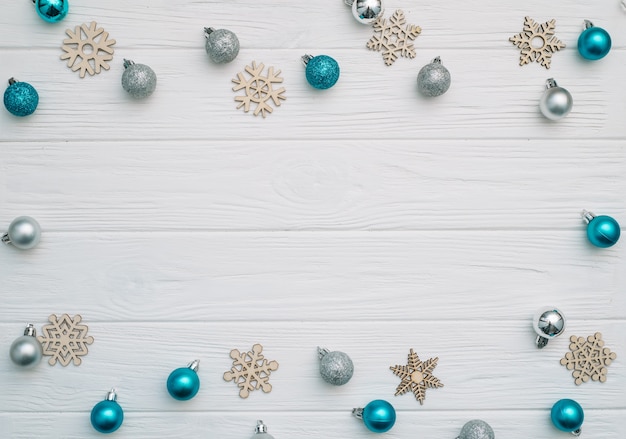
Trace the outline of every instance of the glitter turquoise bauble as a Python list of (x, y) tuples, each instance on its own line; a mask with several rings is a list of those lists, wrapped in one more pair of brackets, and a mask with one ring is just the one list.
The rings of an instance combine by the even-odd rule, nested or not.
[(306, 78), (311, 86), (317, 89), (327, 89), (333, 86), (339, 78), (340, 70), (338, 63), (331, 57), (325, 55), (313, 56), (315, 57), (305, 56), (303, 59), (306, 65)]
[(91, 424), (99, 433), (112, 433), (118, 429), (122, 424), (124, 416), (121, 406), (115, 401), (116, 395), (114, 391), (110, 391), (106, 400), (100, 402), (94, 406), (91, 412)]
[(607, 31), (598, 27), (594, 27), (589, 21), (587, 27), (580, 35), (578, 41), (578, 51), (586, 60), (598, 60), (606, 56), (609, 52), (611, 48), (611, 38)]
[(55, 23), (60, 21), (68, 14), (69, 4), (67, 0), (35, 0), (36, 11), (41, 18), (46, 21), (51, 23)]
[(620, 226), (616, 220), (610, 216), (602, 215), (597, 216), (592, 213), (584, 210), (582, 214), (584, 220), (587, 224), (587, 236), (590, 242), (595, 246), (602, 248), (607, 248), (612, 246), (618, 242), (621, 232)]
[(556, 428), (562, 431), (569, 432), (579, 432), (584, 420), (584, 413), (582, 408), (576, 401), (569, 399), (561, 399), (554, 404), (551, 410), (551, 419)]
[(362, 419), (367, 428), (372, 432), (381, 433), (389, 431), (395, 423), (396, 419), (396, 414), (395, 410), (391, 404), (384, 400), (373, 400), (363, 408), (362, 415)]
[(200, 386), (200, 381), (196, 371), (197, 369), (197, 359), (187, 367), (178, 368), (171, 372), (167, 380), (167, 389), (170, 395), (174, 398), (182, 401), (191, 399), (198, 393)]
[(7, 110), (12, 114), (19, 117), (27, 116), (33, 113), (37, 108), (39, 101), (39, 97), (37, 92), (33, 86), (25, 82), (20, 82), (11, 78), (9, 81), (9, 85), (4, 94), (4, 104)]

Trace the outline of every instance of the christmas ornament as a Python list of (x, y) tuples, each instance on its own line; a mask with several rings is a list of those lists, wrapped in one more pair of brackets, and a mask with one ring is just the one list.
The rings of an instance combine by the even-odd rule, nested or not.
[(73, 30), (67, 28), (66, 33), (69, 38), (63, 40), (63, 44), (62, 49), (66, 52), (60, 56), (60, 60), (67, 60), (67, 65), (73, 71), (79, 71), (80, 78), (84, 78), (86, 73), (92, 76), (101, 72), (101, 69), (109, 70), (110, 66), (107, 62), (112, 60), (114, 51), (112, 47), (116, 42), (114, 39), (108, 39), (109, 33), (102, 28), (98, 28), (96, 22), (91, 22), (89, 26), (84, 23)]
[(252, 437), (251, 439), (273, 439), (275, 438), (271, 435), (267, 433), (267, 427), (263, 422), (262, 420), (257, 420), (257, 424), (255, 429), (255, 433)]
[(471, 420), (466, 423), (463, 427), (460, 434), (456, 439), (495, 439), (495, 434), (493, 430), (489, 424), (484, 421), (480, 420)]
[(597, 216), (591, 212), (583, 209), (582, 214), (583, 219), (587, 225), (587, 236), (590, 242), (595, 246), (602, 248), (607, 248), (612, 246), (618, 242), (621, 232), (620, 227), (616, 220), (609, 216), (603, 215)]
[(566, 322), (565, 318), (562, 312), (555, 307), (545, 307), (535, 314), (533, 321), (533, 328), (537, 334), (536, 343), (537, 347), (541, 349), (547, 345), (550, 339), (555, 338), (562, 334), (565, 330)]
[(199, 365), (199, 360), (195, 360), (186, 367), (178, 368), (171, 372), (167, 380), (167, 389), (170, 395), (174, 398), (182, 401), (191, 399), (198, 393), (200, 386), (200, 381), (197, 372)]
[(438, 361), (438, 357), (432, 358), (424, 362), (420, 361), (418, 355), (414, 353), (413, 349), (410, 349), (407, 365), (398, 365), (390, 367), (394, 374), (400, 377), (402, 381), (396, 388), (396, 396), (404, 394), (410, 390), (414, 393), (416, 399), (423, 405), (425, 397), (425, 392), (427, 388), (434, 388), (443, 387), (443, 383), (437, 378), (432, 375), (432, 371), (436, 366)]
[(48, 317), (51, 324), (43, 326), (42, 331), (43, 335), (37, 337), (43, 348), (43, 355), (51, 357), (48, 362), (53, 367), (58, 361), (61, 365), (66, 366), (72, 362), (77, 366), (81, 364), (81, 356), (87, 355), (88, 351), (87, 345), (92, 344), (94, 340), (92, 336), (87, 336), (88, 326), (79, 324), (83, 318), (79, 315), (75, 315), (73, 319), (67, 314), (63, 314), (60, 319), (53, 314)]
[(274, 90), (274, 84), (278, 84), (283, 82), (283, 78), (280, 77), (280, 70), (274, 71), (274, 67), (268, 67), (267, 76), (261, 76), (265, 65), (262, 63), (258, 65), (253, 61), (251, 66), (246, 66), (245, 71), (250, 76), (247, 80), (243, 72), (239, 73), (237, 77), (231, 81), (236, 84), (232, 89), (234, 92), (244, 90), (244, 96), (235, 96), (235, 101), (239, 103), (237, 109), (244, 107), (244, 112), (249, 112), (251, 104), (256, 104), (253, 115), (257, 116), (260, 112), (265, 119), (267, 113), (272, 113), (273, 109), (269, 104), (270, 99), (276, 106), (280, 106), (280, 101), (287, 99), (282, 95), (285, 91), (284, 87)]
[(561, 399), (554, 404), (551, 410), (551, 418), (553, 423), (559, 430), (572, 433), (576, 436), (581, 435), (581, 429), (584, 419), (584, 413), (582, 408), (576, 401), (569, 399)]
[(336, 351), (331, 352), (327, 349), (318, 347), (318, 354), (320, 362), (319, 366), (321, 375), (324, 380), (329, 383), (338, 386), (346, 384), (352, 377), (354, 372), (354, 366), (352, 361), (348, 355), (342, 352)]
[(353, 15), (358, 22), (362, 24), (371, 24), (380, 17), (381, 17), (384, 11), (382, 3), (382, 0), (344, 0), (345, 4), (351, 7)]
[(36, 338), (36, 330), (32, 324), (28, 324), (24, 332), (24, 335), (17, 338), (12, 344), (10, 348), (10, 357), (14, 364), (26, 368), (30, 368), (38, 364), (41, 360), (43, 354), (41, 345)]
[(333, 86), (339, 78), (340, 70), (338, 63), (331, 57), (324, 55), (313, 56), (308, 54), (301, 57), (306, 69), (306, 78), (311, 86), (317, 89), (327, 89)]
[(157, 78), (155, 73), (149, 66), (142, 64), (136, 64), (131, 60), (124, 59), (124, 67), (125, 69), (121, 80), (123, 88), (133, 97), (139, 99), (145, 98), (151, 95), (155, 90), (157, 82)]
[(39, 96), (35, 88), (31, 85), (29, 83), (16, 81), (13, 77), (8, 80), (9, 85), (5, 91), (4, 96), (4, 104), (6, 109), (12, 114), (19, 117), (27, 116), (33, 113), (37, 108), (39, 101)]
[(424, 66), (419, 72), (417, 77), (418, 91), (426, 96), (433, 97), (442, 95), (449, 89), (451, 82), (451, 77), (447, 68), (442, 65), (440, 57), (435, 57), (431, 63)]
[(538, 62), (548, 70), (550, 67), (552, 54), (567, 46), (554, 36), (555, 23), (554, 19), (542, 24), (537, 23), (528, 16), (525, 18), (523, 31), (509, 39), (514, 45), (521, 49), (519, 66), (522, 66), (531, 62)]
[(371, 431), (377, 433), (383, 433), (390, 430), (395, 423), (396, 417), (396, 413), (394, 408), (391, 404), (384, 400), (373, 400), (364, 407), (366, 408), (354, 408), (352, 412), (355, 417), (362, 420), (367, 428)]
[(219, 64), (228, 63), (234, 60), (238, 55), (240, 48), (240, 43), (235, 33), (225, 29), (220, 29), (216, 30), (209, 27), (204, 27), (206, 41), (205, 44), (205, 49), (212, 61)]
[(123, 421), (124, 415), (123, 411), (120, 405), (116, 402), (117, 396), (115, 389), (112, 389), (107, 395), (106, 399), (96, 404), (91, 411), (91, 424), (99, 433), (113, 433), (120, 427)]
[(421, 33), (421, 27), (413, 25), (407, 25), (403, 10), (396, 10), (392, 16), (388, 21), (380, 16), (373, 25), (375, 35), (368, 41), (367, 46), (368, 49), (381, 52), (386, 65), (389, 66), (395, 62), (399, 55), (406, 58), (414, 58), (416, 54), (412, 41)]
[(586, 382), (590, 379), (594, 381), (606, 382), (608, 369), (607, 368), (616, 357), (616, 353), (612, 352), (609, 348), (604, 347), (604, 343), (601, 333), (597, 332), (592, 336), (588, 336), (586, 340), (582, 337), (571, 336), (569, 348), (570, 349), (560, 361), (560, 364), (564, 366), (569, 370), (573, 370), (572, 376), (574, 377), (576, 386)]
[(611, 38), (607, 31), (599, 27), (595, 27), (591, 21), (585, 19), (584, 24), (584, 30), (580, 35), (578, 41), (578, 51), (586, 60), (599, 60), (607, 55), (611, 48)]
[(254, 344), (250, 352), (242, 353), (234, 348), (230, 353), (230, 357), (234, 360), (231, 370), (224, 373), (223, 378), (227, 381), (233, 381), (240, 389), (239, 396), (246, 399), (251, 391), (260, 389), (265, 393), (271, 392), (272, 387), (269, 381), (271, 372), (277, 370), (279, 366), (278, 362), (274, 361), (268, 362), (262, 354), (263, 346), (259, 344)]
[(27, 250), (33, 248), (40, 242), (41, 236), (41, 229), (39, 224), (35, 219), (28, 216), (21, 216), (14, 219), (10, 224), (7, 232), (1, 238), (2, 242), (8, 245), (12, 245), (17, 248), (23, 250)]
[(68, 12), (69, 6), (68, 0), (32, 0), (35, 5), (37, 14), (46, 22), (55, 23), (60, 21), (66, 16)]
[(545, 117), (552, 120), (558, 120), (568, 115), (572, 108), (573, 104), (573, 100), (571, 94), (566, 89), (559, 87), (554, 79), (551, 78), (546, 81), (546, 89), (540, 100), (540, 110)]

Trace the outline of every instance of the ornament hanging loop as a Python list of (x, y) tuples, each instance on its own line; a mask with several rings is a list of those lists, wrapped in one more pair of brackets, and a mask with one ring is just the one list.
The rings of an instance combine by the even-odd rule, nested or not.
[(134, 61), (130, 60), (124, 59), (123, 65), (125, 69), (129, 67), (134, 64), (135, 64)]
[(117, 396), (116, 389), (112, 388), (111, 391), (108, 392), (105, 400), (111, 401), (115, 401), (117, 400)]
[(555, 88), (553, 87), (558, 87), (558, 85), (555, 79), (554, 78), (550, 78), (546, 80), (546, 89)]
[(581, 428), (578, 429), (571, 432), (574, 436), (580, 436), (582, 432)]
[(353, 408), (352, 413), (356, 418), (361, 419), (363, 418), (363, 413), (364, 409), (362, 408)]
[(434, 58), (431, 62), (432, 63), (440, 64), (442, 63), (441, 58), (442, 57), (438, 56)]
[(584, 22), (583, 29), (585, 30), (590, 28), (594, 26), (592, 22), (589, 20), (585, 19)]
[(302, 56), (301, 59), (304, 65), (307, 66), (310, 60), (313, 59), (313, 56), (309, 54), (306, 54)]
[(1, 240), (5, 245), (10, 245), (12, 244), (8, 233), (6, 233), (2, 235)]
[(318, 357), (320, 360), (331, 351), (327, 350), (329, 349), (317, 347), (318, 353)]
[(200, 360), (197, 360), (197, 359), (189, 363), (187, 367), (195, 372), (197, 372), (199, 368)]
[(210, 34), (214, 32), (215, 30), (214, 28), (210, 27), (205, 27), (204, 30), (205, 38), (208, 38)]
[(257, 420), (257, 424), (255, 428), (255, 434), (258, 434), (267, 433), (267, 427), (263, 422), (262, 420)]
[(583, 209), (581, 213), (581, 215), (585, 223), (588, 224), (597, 216), (591, 212), (586, 210), (587, 209)]
[(19, 81), (15, 80), (12, 76), (8, 81), (9, 86), (14, 84)]
[(30, 336), (35, 337), (36, 335), (36, 330), (33, 324), (28, 324), (25, 329), (24, 331), (24, 335), (26, 336)]

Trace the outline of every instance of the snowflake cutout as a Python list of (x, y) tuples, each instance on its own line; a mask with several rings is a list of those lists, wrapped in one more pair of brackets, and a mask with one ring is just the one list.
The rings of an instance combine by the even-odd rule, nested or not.
[(102, 28), (98, 28), (96, 22), (92, 22), (88, 27), (85, 23), (75, 27), (74, 31), (67, 29), (66, 34), (70, 37), (63, 40), (63, 44), (62, 49), (66, 52), (60, 56), (61, 60), (67, 60), (67, 66), (74, 71), (79, 71), (80, 77), (84, 78), (86, 73), (92, 76), (97, 73), (101, 73), (101, 67), (108, 71), (110, 67), (107, 62), (112, 60), (114, 51), (112, 47), (117, 41), (108, 38), (109, 34)]
[(554, 19), (540, 25), (526, 15), (524, 23), (524, 27), (522, 32), (509, 38), (514, 45), (521, 49), (519, 66), (522, 66), (531, 62), (540, 62), (546, 69), (550, 68), (552, 54), (567, 46), (564, 43), (554, 36), (555, 23)]
[(575, 384), (579, 385), (590, 380), (604, 382), (607, 380), (607, 368), (616, 357), (616, 353), (612, 352), (609, 348), (605, 348), (601, 333), (597, 332), (592, 336), (588, 336), (586, 340), (582, 337), (571, 336), (569, 348), (571, 352), (566, 352), (565, 357), (560, 360), (560, 364), (565, 366), (569, 370), (575, 370), (572, 374), (575, 380)]
[(43, 326), (42, 331), (44, 335), (37, 337), (43, 348), (43, 355), (51, 356), (49, 363), (52, 367), (58, 361), (61, 365), (66, 366), (72, 361), (77, 366), (81, 364), (80, 356), (85, 356), (88, 352), (87, 345), (92, 344), (94, 340), (92, 336), (87, 336), (88, 326), (79, 324), (83, 318), (77, 314), (73, 319), (67, 314), (63, 314), (60, 319), (56, 315), (52, 314), (48, 319), (51, 324)]
[(250, 352), (242, 353), (234, 348), (230, 353), (230, 357), (234, 360), (233, 365), (230, 371), (225, 372), (223, 376), (225, 381), (234, 381), (240, 389), (239, 396), (242, 398), (247, 398), (250, 392), (254, 390), (262, 389), (263, 392), (268, 393), (272, 390), (272, 385), (268, 382), (270, 377), (271, 371), (277, 370), (279, 366), (278, 362), (274, 361), (268, 362), (262, 354), (263, 346), (259, 344), (255, 344)]
[(432, 375), (432, 371), (436, 366), (438, 361), (438, 357), (432, 358), (424, 362), (420, 361), (418, 355), (414, 353), (414, 349), (410, 349), (406, 366), (402, 365), (398, 365), (390, 367), (394, 374), (402, 379), (396, 390), (395, 396), (404, 394), (411, 390), (414, 394), (417, 400), (423, 405), (425, 397), (425, 392), (427, 388), (435, 388), (444, 386), (439, 379)]
[(389, 66), (395, 62), (399, 53), (401, 57), (410, 58), (415, 58), (416, 54), (412, 41), (421, 33), (421, 27), (413, 25), (407, 25), (403, 10), (396, 10), (392, 16), (388, 21), (381, 16), (373, 24), (375, 34), (367, 43), (367, 47), (371, 50), (382, 51), (382, 55), (386, 65)]
[(245, 95), (235, 97), (235, 101), (239, 102), (237, 109), (244, 107), (244, 112), (249, 112), (251, 103), (257, 104), (253, 113), (256, 117), (260, 112), (265, 119), (267, 113), (272, 113), (273, 109), (269, 104), (270, 99), (276, 106), (280, 106), (280, 100), (287, 99), (282, 95), (285, 91), (285, 87), (275, 90), (273, 84), (278, 84), (283, 82), (283, 78), (279, 77), (281, 70), (274, 71), (274, 67), (268, 67), (267, 76), (261, 76), (265, 66), (262, 62), (257, 66), (254, 60), (251, 66), (246, 66), (244, 71), (249, 74), (250, 78), (246, 79), (243, 72), (238, 73), (238, 76), (231, 81), (237, 85), (231, 89), (236, 92), (245, 88)]

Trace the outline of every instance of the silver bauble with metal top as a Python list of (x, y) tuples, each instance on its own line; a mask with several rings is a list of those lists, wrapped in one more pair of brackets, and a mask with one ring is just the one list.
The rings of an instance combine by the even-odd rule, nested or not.
[(235, 33), (225, 29), (220, 29), (216, 30), (207, 26), (205, 29), (205, 36), (206, 40), (205, 47), (207, 53), (213, 62), (220, 64), (232, 62), (237, 56), (240, 49), (240, 43)]
[(447, 68), (442, 65), (440, 57), (436, 57), (431, 63), (424, 66), (418, 73), (417, 82), (419, 92), (423, 95), (430, 97), (439, 96), (443, 94), (449, 89), (451, 82), (451, 76)]
[(495, 434), (493, 430), (489, 424), (484, 421), (480, 420), (471, 420), (464, 425), (457, 439), (495, 439)]
[(141, 99), (148, 97), (155, 91), (157, 83), (157, 77), (154, 71), (149, 66), (142, 64), (137, 64), (130, 60), (124, 59), (124, 65), (125, 69), (121, 80), (123, 88), (134, 98)]
[(550, 339), (557, 337), (564, 332), (566, 324), (566, 320), (562, 312), (555, 307), (545, 307), (538, 311), (533, 318), (533, 328), (538, 335), (536, 341), (537, 347), (541, 348), (545, 347)]
[(41, 361), (43, 354), (42, 346), (36, 337), (36, 332), (33, 325), (29, 324), (24, 331), (24, 335), (17, 338), (12, 344), (10, 348), (10, 357), (13, 363), (24, 368), (30, 368), (35, 366)]
[(563, 118), (569, 114), (573, 106), (573, 99), (569, 91), (557, 85), (556, 81), (552, 77), (546, 81), (546, 89), (540, 100), (540, 110), (545, 117), (551, 120), (558, 120)]
[(382, 0), (343, 0), (347, 5), (351, 7), (353, 15), (357, 21), (363, 24), (370, 24), (377, 20), (384, 12)]
[(41, 236), (41, 229), (39, 223), (34, 218), (27, 216), (21, 216), (14, 219), (10, 224), (7, 232), (2, 236), (1, 240), (6, 244), (10, 244), (22, 250), (30, 249), (36, 246), (40, 242)]
[(318, 354), (320, 361), (320, 374), (325, 381), (329, 383), (337, 386), (346, 384), (352, 377), (354, 372), (354, 366), (352, 361), (348, 355), (342, 352), (336, 351), (330, 352), (328, 349), (318, 348)]

